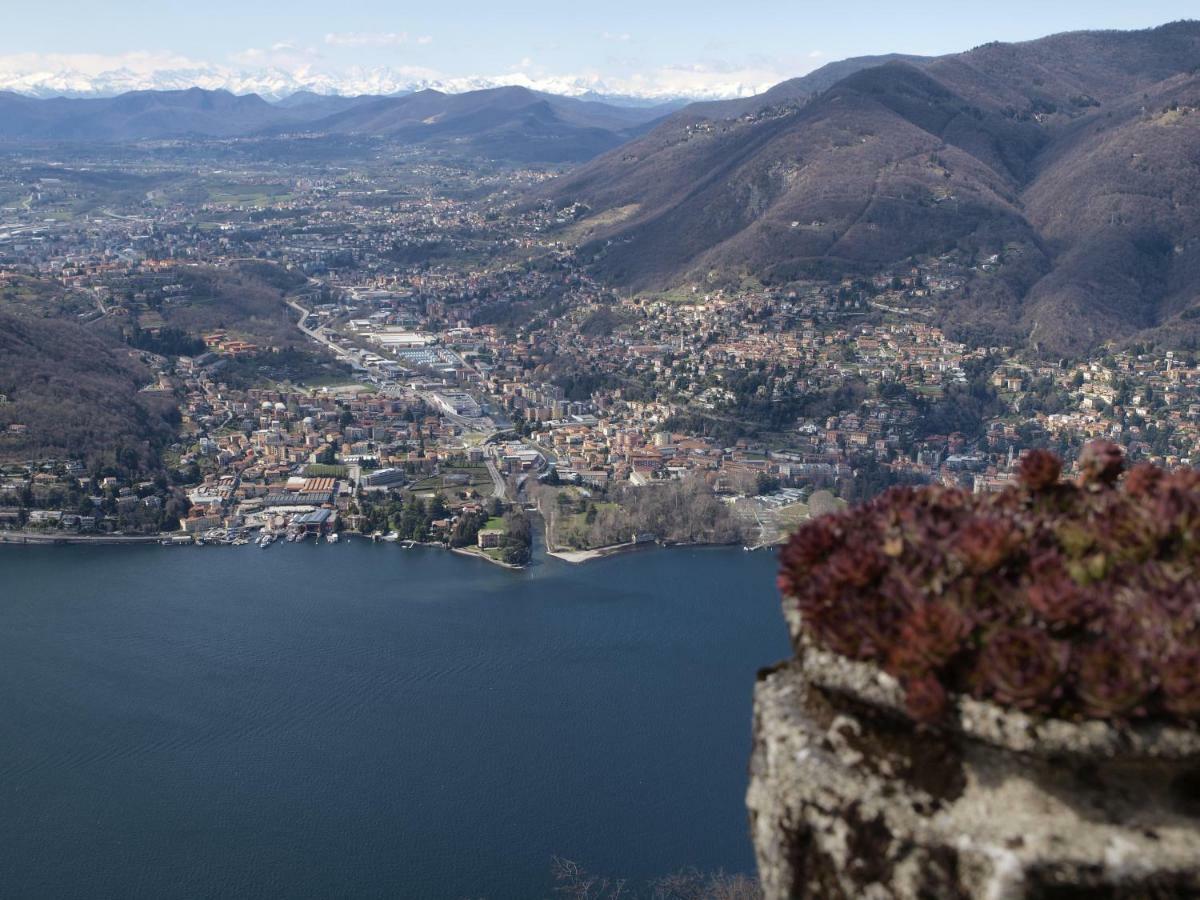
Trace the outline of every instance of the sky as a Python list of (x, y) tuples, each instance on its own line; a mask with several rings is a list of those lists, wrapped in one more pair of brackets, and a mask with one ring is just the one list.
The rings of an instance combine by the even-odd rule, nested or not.
[(106, 72), (114, 85), (157, 79), (175, 87), (191, 80), (202, 86), (254, 87), (267, 72), (332, 91), (408, 82), (464, 89), (478, 81), (520, 83), (577, 92), (590, 86), (602, 92), (658, 96), (726, 96), (751, 94), (840, 58), (887, 52), (938, 54), (963, 50), (991, 40), (1020, 41), (1066, 30), (1149, 27), (1177, 19), (1200, 17), (1197, 0), (1143, 0), (1139, 3), (1007, 0), (1003, 3), (937, 2), (861, 2), (662, 0), (539, 3), (468, 0), (414, 3), (399, 0), (290, 0), (152, 0), (55, 0), (11, 5), (0, 33), (0, 87), (36, 92), (38, 84), (90, 85)]

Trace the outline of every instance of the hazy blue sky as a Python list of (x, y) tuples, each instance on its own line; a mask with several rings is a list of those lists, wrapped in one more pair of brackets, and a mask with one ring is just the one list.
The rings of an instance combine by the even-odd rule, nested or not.
[(411, 3), (386, 0), (260, 2), (256, 0), (109, 0), (53, 0), (41, 3), (12, 3), (0, 32), (0, 71), (71, 69), (87, 73), (122, 67), (134, 70), (208, 65), (243, 71), (266, 68), (330, 72), (378, 66), (441, 78), (523, 72), (531, 78), (592, 77), (614, 83), (675, 85), (682, 90), (771, 83), (846, 56), (888, 51), (939, 53), (966, 49), (989, 40), (1021, 40), (1070, 29), (1143, 27), (1200, 15), (1197, 0), (1145, 0), (1139, 3), (1008, 0), (1002, 3), (940, 2), (809, 2), (802, 0), (719, 2), (660, 0), (610, 0), (600, 3), (480, 2), (476, 0)]

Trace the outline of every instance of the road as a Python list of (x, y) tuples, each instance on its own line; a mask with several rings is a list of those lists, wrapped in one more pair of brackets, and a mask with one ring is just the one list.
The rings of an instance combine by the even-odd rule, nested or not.
[(503, 501), (507, 500), (507, 484), (491, 458), (487, 458), (486, 463), (489, 473), (495, 485), (494, 496)]
[[(378, 389), (385, 394), (397, 385), (384, 374), (364, 366), (352, 357), (348, 352), (325, 335), (323, 327), (310, 328), (305, 325), (312, 312), (293, 299), (288, 299), (286, 304), (301, 316), (297, 326), (306, 336), (326, 347), (340, 359), (350, 364), (355, 370), (369, 373)], [(467, 418), (441, 408), (439, 412), (445, 419), (464, 429), (483, 434), (485, 446), (503, 432), (490, 417)], [(494, 495), (503, 501), (508, 501), (508, 484), (491, 457), (485, 457), (487, 467), (494, 486)], [(433, 408), (439, 408), (430, 392), (417, 392), (417, 396)], [(309, 283), (320, 284), (311, 278)]]
[(873, 308), (899, 315), (910, 315), (929, 316), (933, 314), (933, 310), (928, 310), (912, 308), (905, 308), (892, 306), (871, 300), (870, 304)]
[(100, 315), (94, 319), (90, 320), (87, 324), (93, 324), (104, 319), (109, 315), (109, 311), (102, 299), (100, 293), (94, 289), (91, 291), (93, 300)]
[(322, 328), (312, 329), (306, 327), (305, 323), (312, 312), (293, 300), (287, 300), (287, 305), (300, 314), (301, 318), (297, 326), (305, 335), (320, 343), (357, 371), (365, 371), (364, 367), (346, 351), (329, 338), (324, 335)]

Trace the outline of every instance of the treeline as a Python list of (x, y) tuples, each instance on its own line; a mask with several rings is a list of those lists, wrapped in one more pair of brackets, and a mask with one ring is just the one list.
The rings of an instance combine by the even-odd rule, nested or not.
[(67, 486), (61, 483), (46, 489), (34, 489), (28, 484), (18, 491), (0, 496), (0, 507), (17, 510), (19, 526), (28, 526), (30, 511), (35, 509), (61, 511), (64, 515), (95, 517), (105, 531), (117, 530), (127, 534), (154, 534), (177, 530), (179, 519), (187, 515), (191, 505), (182, 489), (170, 487), (165, 475), (161, 473), (151, 481), (143, 483), (136, 491), (127, 489), (123, 493), (117, 486), (101, 490), (98, 480), (109, 475), (122, 476), (126, 471), (116, 465), (96, 468), (84, 486), (74, 481)]
[(131, 358), (121, 345), (74, 323), (0, 312), (0, 394), (7, 398), (0, 405), (0, 458), (18, 459), (55, 457), (80, 459), (91, 466), (115, 466), (129, 474), (159, 469), (159, 451), (174, 439), (180, 416), (174, 401), (139, 392), (153, 374)]
[(681, 480), (671, 480), (644, 486), (620, 485), (601, 500), (586, 497), (564, 503), (559, 498), (571, 496), (545, 485), (534, 489), (543, 511), (554, 527), (553, 539), (557, 545), (586, 549), (629, 542), (644, 534), (668, 543), (699, 543), (728, 544), (742, 541), (745, 537), (744, 527), (732, 514), (729, 507), (718, 500), (703, 478), (694, 476)]
[(289, 382), (299, 385), (332, 379), (351, 379), (353, 372), (350, 366), (337, 360), (321, 349), (305, 347), (285, 347), (278, 350), (266, 350), (224, 359), (224, 365), (221, 371), (221, 379), (231, 386), (242, 389), (278, 382)]
[(983, 439), (986, 431), (986, 423), (1004, 414), (1008, 407), (999, 397), (991, 382), (991, 376), (1000, 360), (991, 358), (968, 360), (964, 367), (968, 379), (965, 385), (951, 384), (943, 396), (935, 401), (918, 403), (920, 429), (917, 435), (918, 439), (932, 435), (962, 434), (970, 440)]
[(172, 357), (185, 356), (198, 356), (205, 352), (206, 346), (203, 340), (179, 328), (165, 327), (156, 332), (146, 331), (134, 326), (126, 337), (127, 343), (136, 348), (162, 356)]
[[(382, 497), (364, 496), (357, 501), (356, 510), (364, 517), (359, 529), (362, 533), (395, 532), (401, 540), (411, 540), (419, 543), (438, 542), (454, 548), (476, 546), (479, 533), (491, 519), (502, 518), (505, 533), (500, 542), (501, 558), (510, 565), (525, 565), (530, 561), (532, 553), (532, 525), (520, 507), (505, 511), (505, 503), (494, 497), (478, 511), (462, 511), (454, 518), (441, 494), (434, 494), (428, 501), (420, 497), (405, 498), (398, 494), (389, 494)], [(453, 524), (439, 524), (453, 519)]]
[(420, 497), (403, 498), (399, 493), (389, 493), (382, 496), (363, 495), (357, 502), (358, 509), (364, 518), (360, 530), (365, 533), (396, 532), (401, 539), (420, 542), (439, 541), (458, 547), (473, 545), (480, 530), (492, 516), (500, 517), (504, 512), (503, 504), (495, 498), (478, 513), (461, 513), (452, 529), (436, 528), (434, 523), (451, 518), (451, 513), (442, 494), (436, 494), (427, 501)]
[(505, 533), (501, 541), (500, 547), (502, 560), (508, 564), (522, 566), (528, 564), (532, 556), (532, 526), (524, 511), (517, 507), (504, 514)]
[(169, 327), (193, 334), (204, 334), (217, 330), (231, 329), (258, 344), (280, 347), (305, 345), (305, 339), (295, 326), (296, 315), (283, 303), (286, 290), (304, 283), (304, 278), (271, 263), (254, 261), (241, 263), (229, 269), (209, 267), (177, 269), (169, 276), (185, 287), (191, 296), (187, 302), (161, 306), (160, 314)]
[(739, 439), (792, 430), (799, 417), (822, 419), (839, 413), (858, 409), (871, 393), (871, 389), (864, 381), (847, 380), (830, 390), (776, 398), (772, 394), (776, 374), (763, 368), (731, 374), (723, 386), (734, 394), (734, 400), (715, 412), (693, 409), (670, 418), (664, 425), (664, 430), (704, 435), (723, 445), (730, 445)]

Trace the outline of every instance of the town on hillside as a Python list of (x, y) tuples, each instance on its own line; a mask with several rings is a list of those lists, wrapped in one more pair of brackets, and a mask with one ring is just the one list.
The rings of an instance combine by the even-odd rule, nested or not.
[[(57, 433), (77, 417), (98, 418), (86, 435), (102, 432), (104, 409), (84, 390), (62, 415), (37, 415), (11, 372), (0, 383), (0, 525), (9, 540), (126, 538), (263, 544), (352, 533), (400, 542), (439, 543), (514, 566), (529, 560), (532, 516), (544, 524), (547, 547), (569, 559), (646, 542), (776, 544), (807, 516), (875, 495), (891, 485), (938, 482), (986, 492), (1006, 486), (1027, 449), (1049, 446), (1069, 459), (1090, 438), (1122, 442), (1131, 456), (1172, 466), (1194, 461), (1200, 436), (1199, 369), (1193, 352), (1115, 344), (1086, 359), (1054, 360), (937, 327), (939, 309), (956, 301), (967, 283), (1020, 263), (1021, 248), (919, 257), (870, 275), (768, 283), (701, 279), (669, 290), (616, 290), (594, 277), (573, 231), (580, 209), (517, 199), (552, 173), (545, 169), (465, 166), (424, 154), (387, 167), (241, 164), (208, 176), (169, 161), (121, 163), (138, 180), (136, 191), (96, 176), (97, 159), (46, 166), (14, 153), (0, 163), (0, 313), (19, 308), (85, 332), (130, 373), (135, 410), (161, 410), (169, 428), (123, 436), (119, 445), (72, 446)], [(208, 149), (223, 159), (250, 139)], [(95, 366), (65, 376), (86, 388)]]

